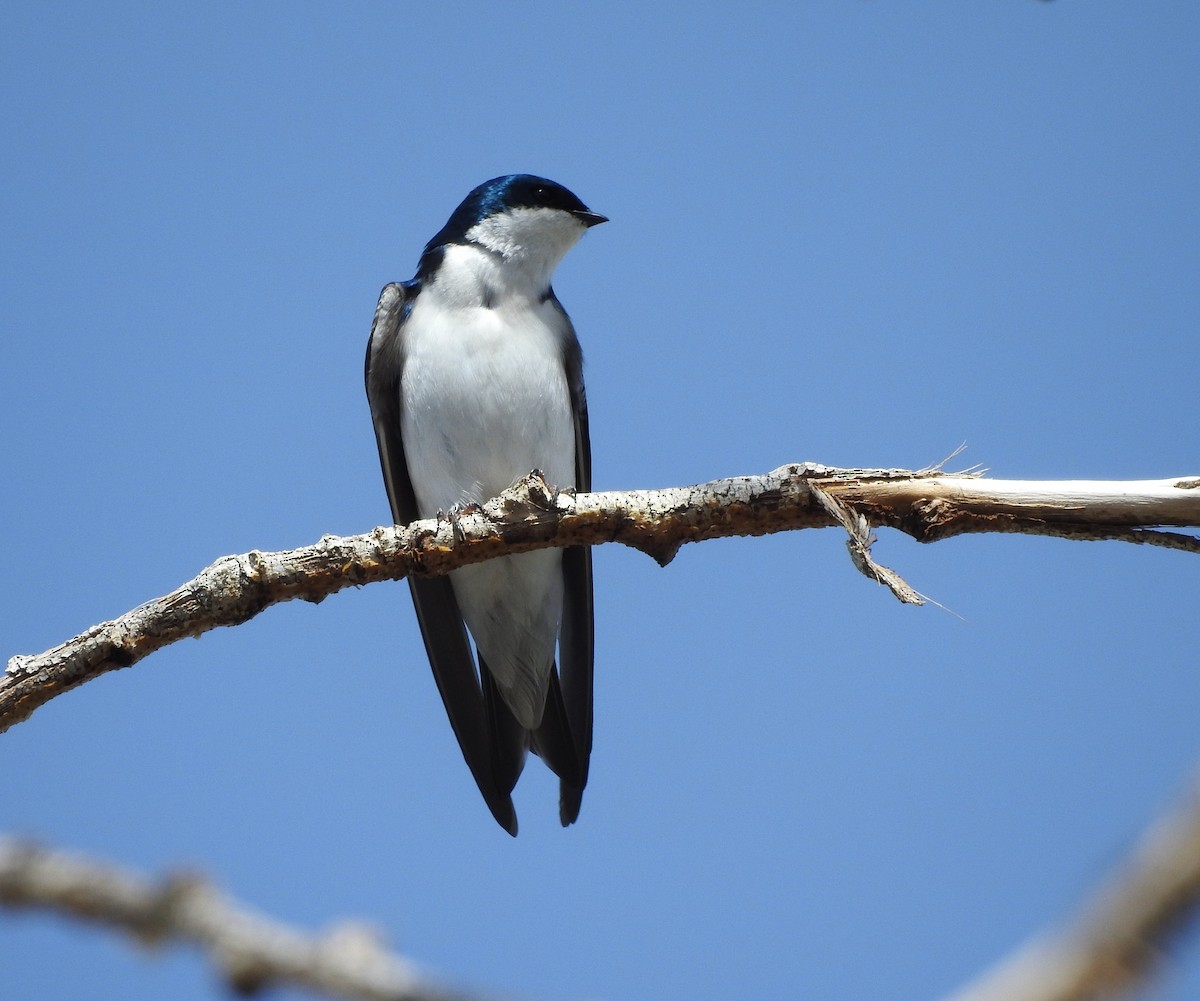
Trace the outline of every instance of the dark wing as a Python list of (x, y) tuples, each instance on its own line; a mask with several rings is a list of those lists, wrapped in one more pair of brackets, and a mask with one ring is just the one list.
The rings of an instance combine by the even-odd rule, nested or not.
[[(472, 657), (466, 630), (448, 576), (408, 578), (420, 628), (436, 681), (462, 753), (483, 796), (497, 822), (513, 836), (517, 833), (517, 820), (508, 788), (499, 787), (493, 765), (494, 739)], [(418, 517), (415, 496), (401, 440), (401, 378), (404, 362), (402, 326), (420, 289), (418, 282), (385, 285), (379, 298), (366, 355), (365, 383), (386, 488), (396, 524), (408, 524)]]
[[(534, 745), (553, 768), (553, 761), (540, 750), (550, 736), (542, 733), (562, 721), (575, 754), (575, 769), (554, 768), (559, 777), (558, 816), (564, 827), (574, 823), (580, 813), (584, 787), (588, 782), (588, 763), (592, 754), (592, 669), (594, 653), (594, 635), (592, 605), (592, 550), (587, 546), (573, 546), (563, 551), (563, 621), (558, 633), (558, 670), (551, 675), (551, 686), (546, 697), (546, 715), (534, 737)], [(581, 492), (592, 490), (592, 440), (588, 432), (588, 402), (583, 390), (583, 360), (574, 328), (570, 328), (564, 361), (571, 393), (571, 408), (575, 414), (575, 489)]]

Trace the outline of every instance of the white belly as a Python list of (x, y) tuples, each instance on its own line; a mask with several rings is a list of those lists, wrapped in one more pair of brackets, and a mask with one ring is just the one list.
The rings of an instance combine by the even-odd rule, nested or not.
[[(556, 486), (575, 486), (574, 422), (553, 307), (545, 303), (507, 310), (423, 308), (419, 298), (405, 328), (405, 363), (402, 380), (402, 439), (419, 512), (425, 518), (458, 505), (488, 500), (536, 467)], [(534, 728), (540, 720), (562, 609), (561, 551), (549, 550), (502, 558), (456, 570), (450, 576), (464, 619), (511, 709), (524, 727)]]

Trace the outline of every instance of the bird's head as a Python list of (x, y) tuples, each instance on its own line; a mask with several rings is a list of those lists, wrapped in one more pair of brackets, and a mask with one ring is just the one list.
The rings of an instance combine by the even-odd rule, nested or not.
[(442, 248), (454, 245), (474, 245), (520, 267), (549, 275), (587, 228), (607, 221), (606, 217), (593, 212), (571, 191), (554, 181), (528, 174), (512, 174), (490, 179), (472, 190), (455, 210), (446, 224), (427, 244), (425, 253), (427, 257)]

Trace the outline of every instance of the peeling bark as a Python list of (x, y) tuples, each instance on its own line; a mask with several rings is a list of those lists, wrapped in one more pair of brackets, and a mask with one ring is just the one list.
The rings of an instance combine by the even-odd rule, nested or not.
[(457, 567), (505, 554), (543, 548), (618, 542), (645, 552), (665, 567), (683, 544), (721, 537), (752, 536), (808, 528), (840, 526), (847, 532), (852, 561), (864, 574), (886, 586), (902, 601), (920, 605), (925, 599), (893, 571), (876, 563), (870, 553), (873, 526), (893, 527), (925, 543), (969, 532), (1015, 532), (1089, 540), (1107, 539), (1156, 545), (1200, 553), (1200, 539), (1164, 529), (1200, 525), (1200, 477), (1142, 481), (996, 481), (969, 473), (943, 474), (937, 471), (839, 469), (806, 462), (784, 466), (765, 475), (735, 477), (679, 488), (578, 494), (554, 489), (535, 471), (490, 502), (403, 526), (380, 527), (355, 537), (326, 536), (315, 544), (284, 552), (259, 552), (223, 557), (179, 588), (40, 654), (12, 656), (0, 681), (0, 731), (22, 720), (53, 697), (108, 671), (131, 666), (161, 647), (217, 627), (241, 624), (273, 604), (298, 598), (316, 602), (347, 587), (406, 577), (410, 573), (444, 574)]

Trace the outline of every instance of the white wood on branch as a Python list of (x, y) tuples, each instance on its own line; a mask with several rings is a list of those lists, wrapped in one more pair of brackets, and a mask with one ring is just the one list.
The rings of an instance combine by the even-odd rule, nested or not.
[(890, 526), (925, 542), (970, 532), (1016, 532), (1090, 540), (1109, 539), (1152, 544), (1200, 553), (1198, 538), (1165, 529), (1200, 526), (1200, 476), (1145, 481), (997, 481), (970, 474), (943, 474), (937, 471), (839, 469), (805, 462), (784, 466), (765, 475), (736, 477), (681, 488), (578, 494), (553, 489), (536, 471), (488, 503), (406, 526), (381, 527), (363, 535), (324, 538), (314, 545), (283, 552), (253, 552), (222, 558), (174, 591), (85, 632), (41, 654), (12, 657), (0, 682), (0, 731), (25, 718), (56, 695), (108, 671), (132, 665), (162, 646), (216, 627), (240, 624), (272, 604), (299, 598), (314, 602), (347, 587), (419, 573), (440, 574), (503, 554), (543, 548), (620, 542), (646, 552), (665, 566), (684, 543), (720, 537), (754, 535), (816, 527), (842, 526), (855, 566), (905, 601), (918, 604), (924, 599), (894, 572), (876, 563), (870, 553), (873, 526)]

